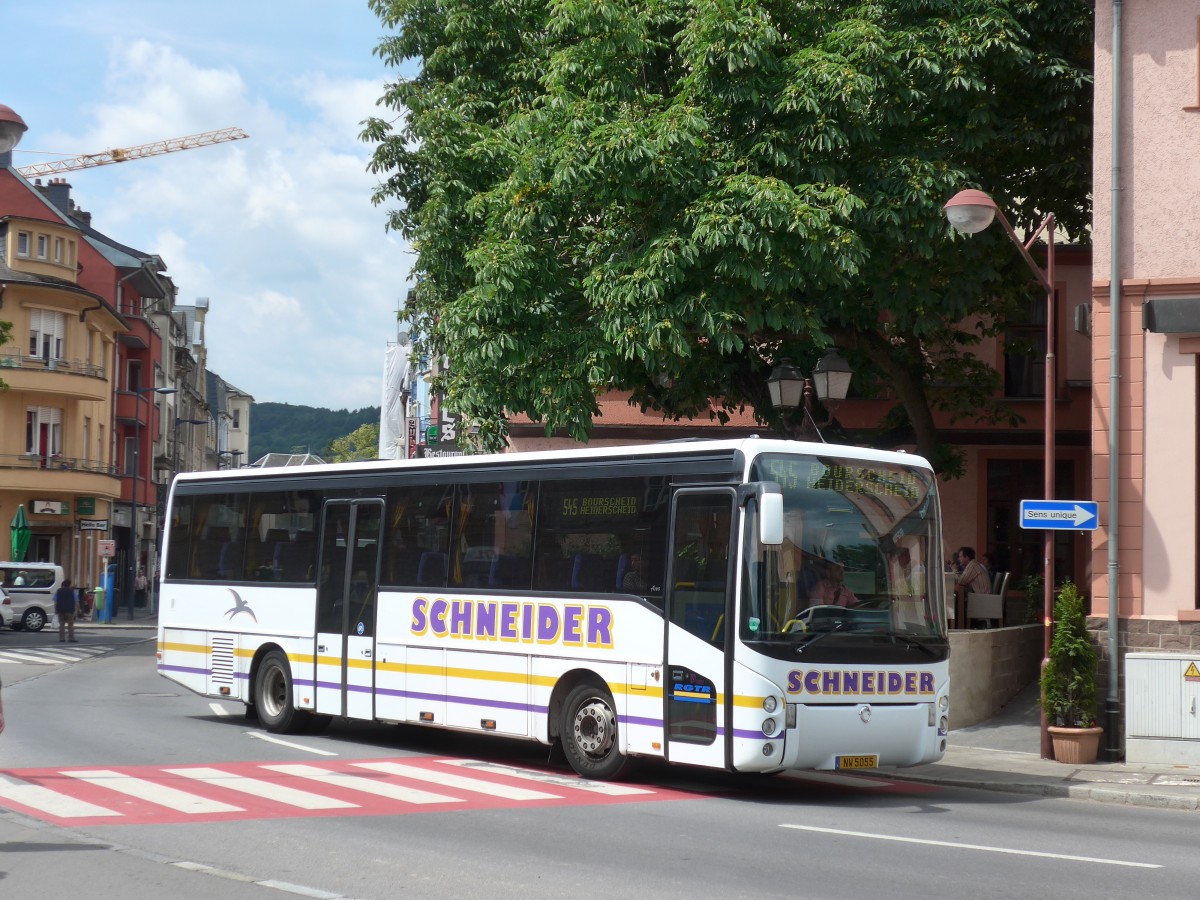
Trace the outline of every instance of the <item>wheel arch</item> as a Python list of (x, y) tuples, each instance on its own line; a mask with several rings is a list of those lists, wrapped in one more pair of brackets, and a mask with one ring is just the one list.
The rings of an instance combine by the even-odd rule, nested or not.
[(255, 706), (255, 687), (262, 661), (271, 651), (279, 651), (288, 662), (290, 669), (291, 661), (285, 648), (275, 641), (266, 641), (257, 648), (251, 662), (246, 685), (246, 706), (252, 710)]
[(568, 695), (579, 685), (589, 683), (606, 691), (612, 697), (613, 693), (605, 679), (593, 670), (580, 668), (569, 670), (559, 678), (552, 691), (547, 712), (548, 743), (553, 743), (559, 738), (563, 706)]

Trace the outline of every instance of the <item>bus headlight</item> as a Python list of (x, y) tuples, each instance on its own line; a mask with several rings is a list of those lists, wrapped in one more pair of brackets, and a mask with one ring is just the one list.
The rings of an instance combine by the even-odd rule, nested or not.
[(777, 698), (773, 696), (767, 696), (764, 700), (762, 706), (766, 713), (771, 714), (777, 710), (778, 706)]
[(940, 711), (944, 713), (948, 711), (949, 705), (949, 699), (948, 695), (943, 695), (939, 698), (938, 705)]
[(777, 726), (776, 721), (772, 718), (768, 718), (762, 722), (762, 732), (767, 737), (771, 737), (776, 732)]

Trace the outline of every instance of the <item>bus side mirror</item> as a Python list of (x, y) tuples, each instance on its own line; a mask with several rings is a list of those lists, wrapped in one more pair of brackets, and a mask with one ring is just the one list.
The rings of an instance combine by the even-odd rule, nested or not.
[(776, 546), (783, 544), (783, 493), (763, 491), (759, 496), (758, 539), (761, 545)]

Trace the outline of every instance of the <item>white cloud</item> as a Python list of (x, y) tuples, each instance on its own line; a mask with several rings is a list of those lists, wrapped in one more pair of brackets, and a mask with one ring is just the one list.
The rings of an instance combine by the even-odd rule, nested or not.
[[(396, 334), (395, 311), (406, 290), (411, 257), (402, 241), (385, 231), (385, 212), (369, 202), (378, 179), (365, 170), (372, 149), (358, 140), (361, 120), (373, 114), (389, 73), (370, 52), (383, 28), (362, 4), (355, 7), (307, 2), (250, 4), (213, 0), (201, 14), (187, 5), (97, 0), (87, 8), (66, 3), (82, 14), (58, 34), (56, 53), (73, 60), (62, 72), (72, 83), (55, 83), (57, 68), (39, 67), (41, 81), (1, 100), (20, 112), (31, 128), (23, 147), (52, 148), (67, 155), (151, 142), (232, 126), (243, 128), (250, 138), (69, 174), (76, 203), (93, 214), (93, 226), (118, 242), (162, 256), (185, 304), (209, 296), (209, 368), (259, 400), (350, 409), (379, 404), (383, 348)], [(122, 40), (96, 5), (113, 17), (128, 17), (143, 8), (152, 23), (142, 40)], [(281, 13), (289, 20), (282, 31), (269, 26)]]

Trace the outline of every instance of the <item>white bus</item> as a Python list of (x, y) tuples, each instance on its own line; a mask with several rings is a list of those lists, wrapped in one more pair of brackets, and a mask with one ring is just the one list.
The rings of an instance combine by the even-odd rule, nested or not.
[(919, 457), (841, 446), (753, 438), (549, 452), (182, 474), (171, 489), (161, 577), (157, 662), (160, 674), (202, 695), (241, 700), (274, 732), (297, 732), (326, 726), (333, 717), (431, 726), (560, 743), (571, 766), (586, 778), (614, 778), (631, 758), (647, 757), (738, 772), (907, 766), (934, 762), (944, 754), (949, 709), (948, 644), (941, 564), (940, 514), (934, 473)]

